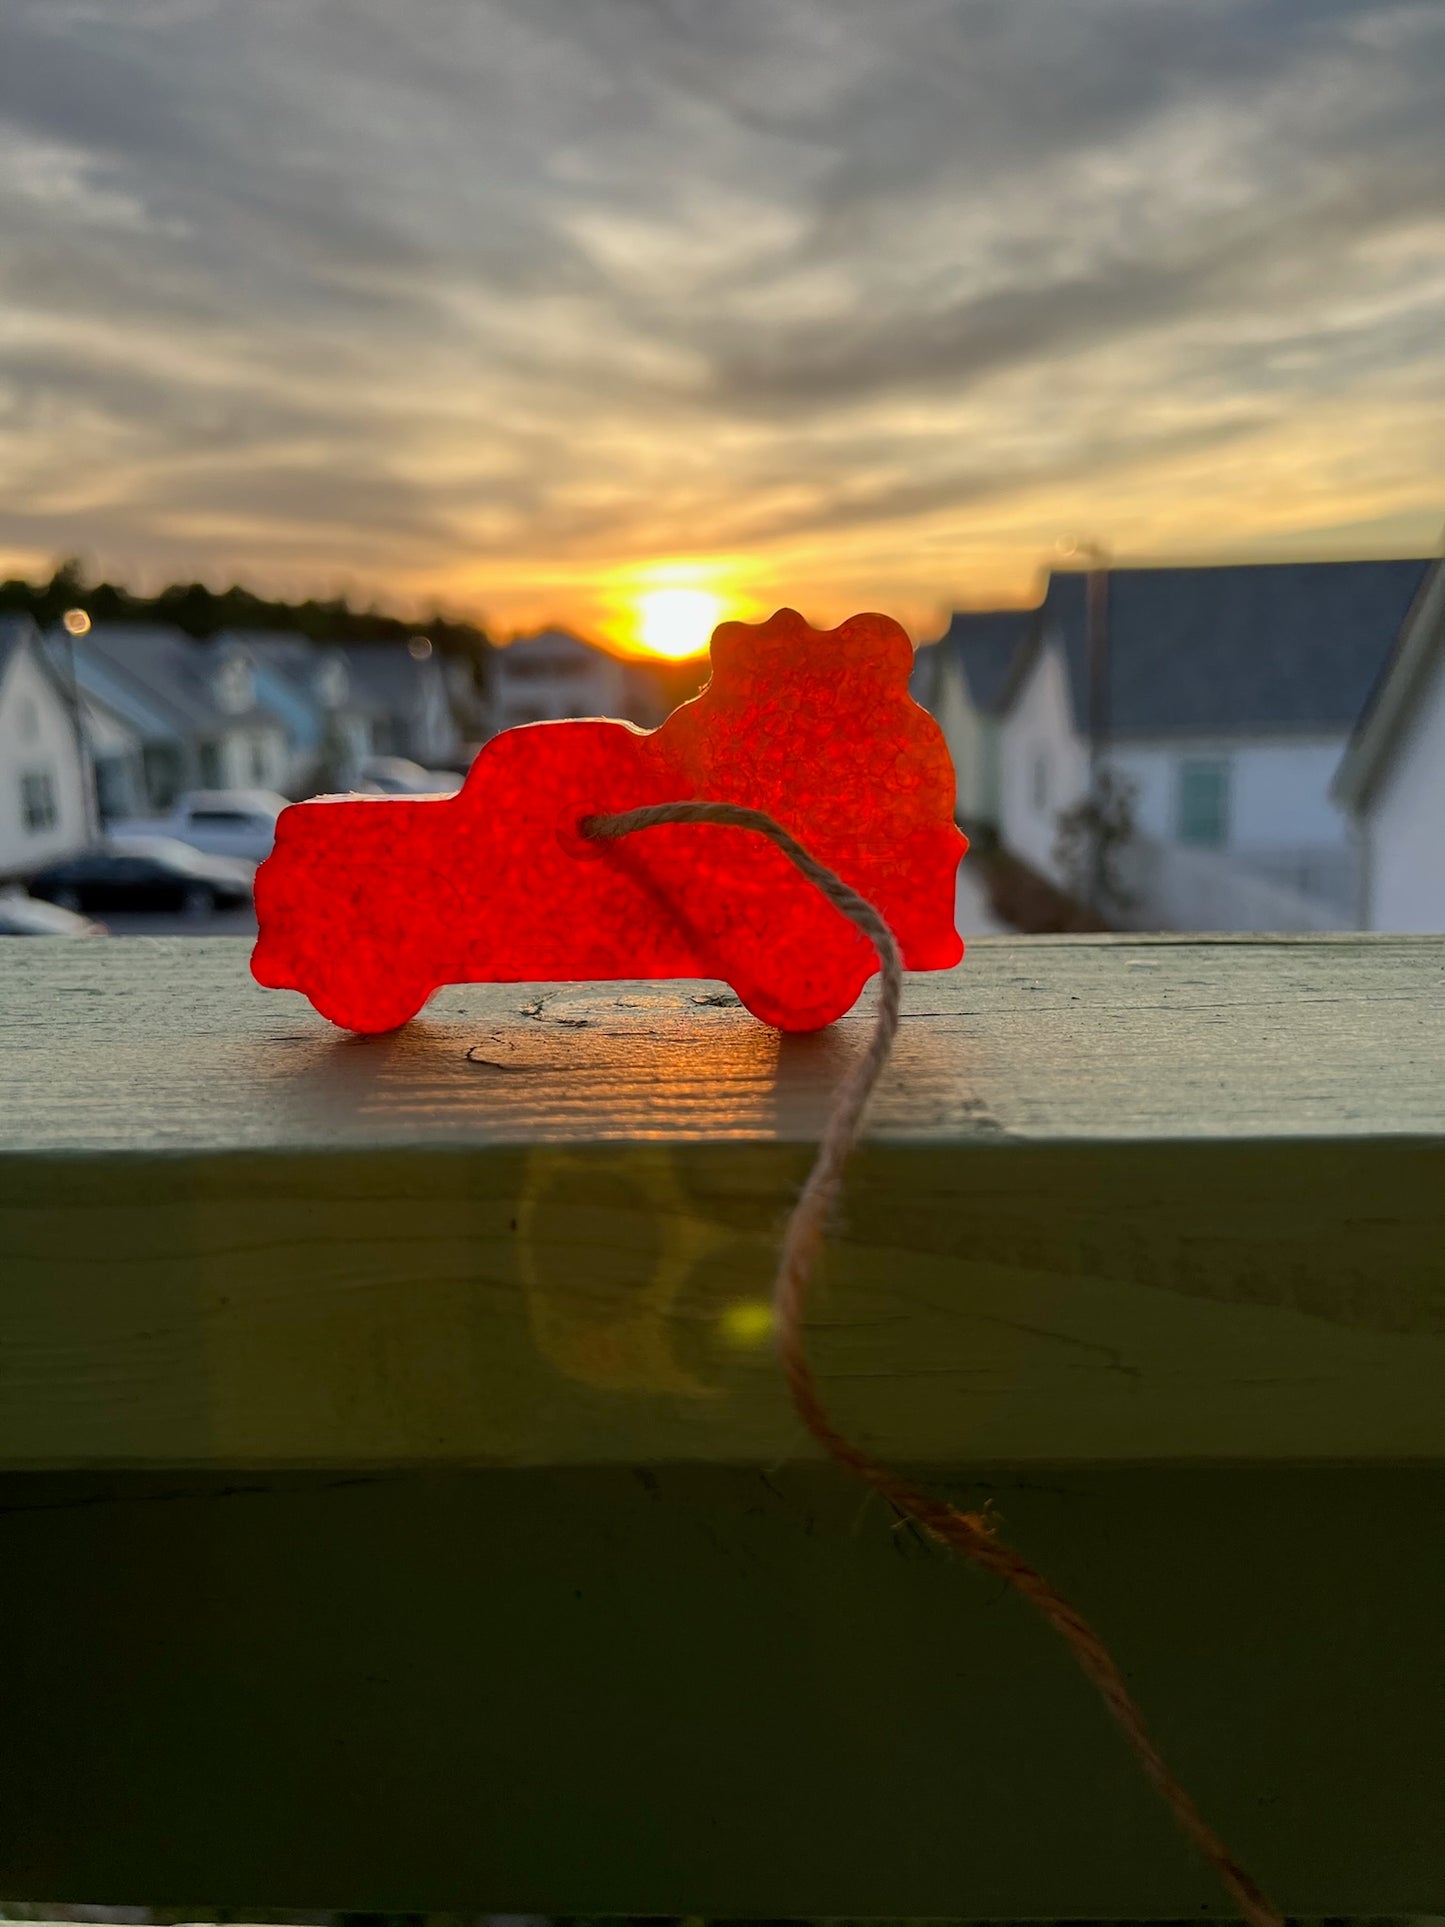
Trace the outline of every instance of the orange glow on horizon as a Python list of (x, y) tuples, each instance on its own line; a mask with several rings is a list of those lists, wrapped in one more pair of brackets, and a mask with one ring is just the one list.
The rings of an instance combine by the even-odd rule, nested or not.
[(603, 646), (622, 658), (677, 662), (706, 658), (714, 628), (729, 618), (754, 619), (754, 598), (737, 593), (738, 558), (722, 555), (669, 556), (617, 568), (600, 582), (576, 584), (592, 607), (584, 621)]

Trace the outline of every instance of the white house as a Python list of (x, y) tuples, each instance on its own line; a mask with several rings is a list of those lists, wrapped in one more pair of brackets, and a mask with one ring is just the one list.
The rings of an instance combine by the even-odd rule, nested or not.
[(957, 783), (956, 816), (968, 829), (997, 828), (1000, 814), (1000, 725), (1019, 659), (1038, 614), (1035, 609), (955, 612), (943, 637), (918, 649), (911, 692), (934, 716), (944, 733), (955, 768)]
[(1353, 815), (1360, 844), (1360, 923), (1368, 930), (1445, 933), (1445, 564), (1436, 563), (1421, 591), (1347, 749), (1336, 778), (1334, 796)]
[(1065, 881), (1055, 852), (1059, 815), (1086, 794), (1089, 760), (1084, 718), (1075, 714), (1074, 695), (1062, 641), (1048, 625), (1031, 637), (1016, 686), (999, 725), (998, 828), (1003, 845), (1040, 874), (1056, 882)]
[(561, 629), (550, 629), (516, 639), (495, 651), (491, 659), (493, 725), (499, 731), (521, 724), (592, 717), (623, 717), (628, 714), (631, 696), (626, 666), (611, 654)]
[[(1351, 928), (1357, 920), (1357, 849), (1346, 812), (1330, 789), (1347, 740), (1432, 565), (1416, 560), (1111, 570), (1104, 630), (1107, 765), (1133, 789), (1135, 837), (1129, 857), (1130, 921), (1144, 927), (1232, 929)], [(1001, 728), (1000, 829), (1005, 844), (1052, 881), (1070, 887), (1057, 847), (1059, 817), (1083, 800), (1089, 788), (1090, 672), (1083, 573), (1052, 574), (1024, 652)]]
[(23, 877), (51, 861), (84, 847), (90, 835), (87, 781), (74, 700), (43, 647), (39, 631), (28, 617), (0, 618), (0, 879)]
[(259, 699), (254, 665), (244, 649), (224, 638), (199, 643), (171, 625), (98, 624), (73, 641), (60, 634), (49, 639), (51, 660), (64, 665), (72, 661), (89, 732), (97, 738), (97, 782), (106, 817), (166, 810), (185, 789), (259, 788), (285, 791), (290, 771), (290, 749), (284, 722)]

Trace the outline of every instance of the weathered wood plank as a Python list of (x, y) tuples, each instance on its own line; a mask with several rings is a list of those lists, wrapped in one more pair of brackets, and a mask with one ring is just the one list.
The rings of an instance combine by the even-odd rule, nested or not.
[[(914, 1540), (832, 1468), (810, 1464), (773, 1366), (762, 1308), (776, 1236), (862, 1020), (784, 1044), (701, 985), (449, 992), (412, 1032), (359, 1044), (246, 982), (242, 944), (216, 944), (0, 945), (0, 1570), (6, 1574), (0, 1744), (0, 1892), (188, 1904), (653, 1914), (1184, 1918), (1222, 1906), (1055, 1640), (1012, 1599)], [(880, 1452), (1001, 1513), (1003, 1528), (1099, 1624), (1184, 1779), (1235, 1849), (1293, 1915), (1445, 1913), (1445, 1839), (1434, 1762), (1445, 1752), (1445, 1537), (1445, 948), (1433, 941), (1188, 942), (981, 942), (956, 974), (920, 980), (816, 1301), (812, 1346), (836, 1414)]]
[[(246, 983), (242, 945), (13, 945), (2, 953), (7, 1103), (0, 1117), (0, 1465), (308, 1465), (778, 1462), (805, 1450), (772, 1366), (764, 1303), (776, 1234), (809, 1161), (807, 1145), (858, 1028), (788, 1046), (696, 985), (560, 992), (466, 991), (413, 1035), (358, 1044)], [(1445, 1458), (1445, 1117), (1441, 944), (1370, 941), (1324, 944), (983, 944), (958, 973), (918, 981), (875, 1139), (857, 1161), (814, 1318), (814, 1354), (838, 1414), (884, 1454), (929, 1462)]]
[[(132, 939), (108, 944), (11, 943), (0, 948), (0, 1153), (174, 1151), (679, 1139), (811, 1140), (816, 1137), (837, 1077), (868, 1021), (864, 1007), (825, 1034), (787, 1040), (757, 1024), (717, 985), (467, 986), (440, 992), (417, 1023), (385, 1039), (350, 1039), (322, 1022), (296, 993), (264, 992), (250, 982), (242, 939)], [(1252, 939), (977, 939), (961, 967), (908, 982), (903, 1030), (873, 1116), (872, 1135), (953, 1143), (981, 1135), (1040, 1141), (1441, 1134), (1445, 1121), (1445, 939), (1376, 937)]]

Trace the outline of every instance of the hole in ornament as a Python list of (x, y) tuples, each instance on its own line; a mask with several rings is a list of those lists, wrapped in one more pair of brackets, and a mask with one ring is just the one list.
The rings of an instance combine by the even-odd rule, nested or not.
[(570, 803), (562, 809), (556, 820), (556, 837), (564, 852), (576, 860), (592, 862), (600, 860), (606, 852), (606, 840), (589, 838), (582, 833), (582, 823), (596, 811)]

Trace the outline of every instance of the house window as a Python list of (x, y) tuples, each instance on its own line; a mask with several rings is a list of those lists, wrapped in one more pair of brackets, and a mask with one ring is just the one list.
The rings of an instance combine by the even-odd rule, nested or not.
[(265, 785), (268, 777), (268, 761), (264, 737), (256, 737), (251, 740), (250, 756), (251, 781), (257, 785)]
[(1034, 810), (1043, 811), (1048, 807), (1049, 773), (1049, 759), (1046, 750), (1037, 750), (1034, 755), (1032, 767), (1032, 798)]
[(174, 802), (182, 786), (182, 773), (179, 750), (174, 744), (147, 744), (143, 750), (142, 769), (144, 790), (150, 807), (158, 811), (168, 810)]
[(200, 744), (198, 762), (200, 786), (204, 788), (220, 788), (224, 786), (224, 776), (220, 744), (213, 741), (207, 741)]
[(1178, 765), (1177, 810), (1177, 838), (1182, 843), (1202, 847), (1221, 848), (1228, 842), (1230, 766), (1224, 759), (1187, 759)]
[(19, 702), (17, 719), (18, 733), (21, 740), (34, 741), (39, 733), (39, 716), (36, 703), (32, 698), (26, 697)]
[(39, 833), (54, 827), (59, 819), (52, 773), (46, 770), (25, 772), (20, 777), (21, 816), (25, 830), (30, 833)]

